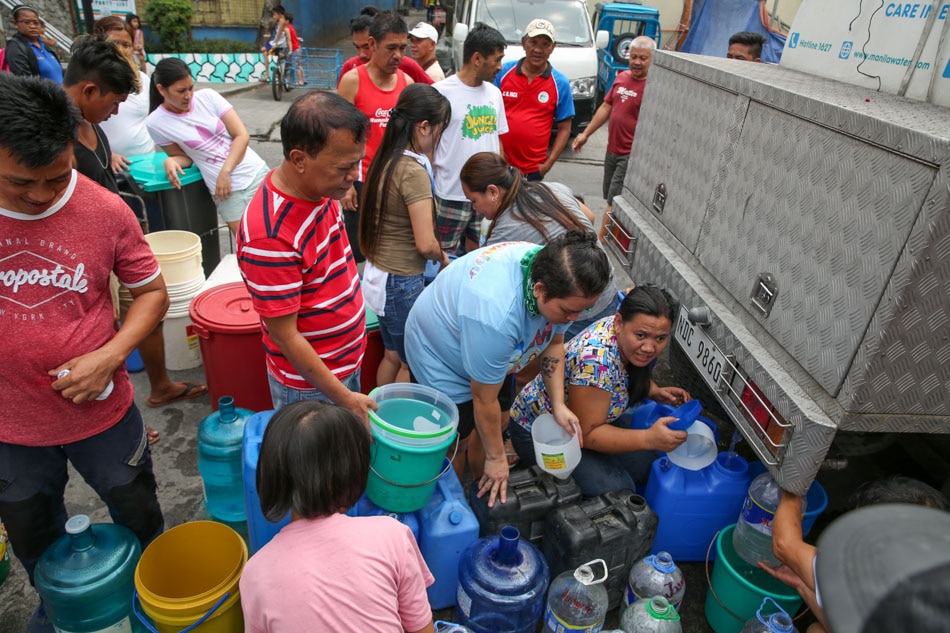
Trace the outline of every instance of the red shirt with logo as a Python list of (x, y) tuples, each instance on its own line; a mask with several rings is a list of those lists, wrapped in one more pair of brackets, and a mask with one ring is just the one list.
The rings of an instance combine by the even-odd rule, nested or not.
[(75, 404), (50, 387), (55, 378), (46, 373), (72, 359), (100, 348), (115, 335), (109, 273), (114, 271), (122, 284), (131, 288), (147, 285), (160, 274), (160, 269), (135, 217), (121, 198), (73, 170), (71, 181), (60, 200), (41, 215), (31, 216), (0, 208), (0, 338), (3, 348), (3, 360), (0, 364), (0, 393), (4, 394), (0, 411), (0, 441), (24, 446), (48, 446), (72, 443), (101, 433), (120, 421), (132, 404), (133, 391), (123, 364), (113, 375), (114, 389), (108, 398)]
[(377, 87), (370, 77), (366, 64), (358, 67), (359, 86), (353, 104), (370, 119), (370, 129), (367, 136), (364, 158), (361, 163), (361, 172), (359, 180), (364, 181), (371, 162), (381, 142), (390, 117), (389, 111), (396, 106), (400, 94), (407, 84), (405, 73), (397, 69), (396, 74), (396, 86), (391, 90), (383, 90)]
[(523, 60), (506, 63), (496, 77), (495, 84), (501, 89), (509, 130), (500, 139), (506, 158), (510, 164), (525, 174), (536, 172), (547, 157), (552, 128), (556, 123), (574, 117), (575, 110), (568, 78), (548, 64), (548, 68), (529, 82), (521, 67)]
[(314, 388), (293, 366), (270, 337), (263, 319), (297, 313), (297, 328), (336, 377), (342, 380), (360, 368), (366, 340), (364, 304), (356, 264), (346, 235), (338, 200), (325, 199), (315, 202), (292, 198), (273, 186), (271, 171), (253, 198), (243, 216), (237, 236), (237, 258), (255, 309), (262, 318), (263, 339), (268, 370), (283, 385), (302, 390)]
[(609, 104), (612, 108), (609, 121), (607, 151), (614, 154), (626, 155), (630, 153), (637, 123), (646, 79), (638, 80), (632, 78), (630, 71), (623, 71), (617, 74), (615, 81), (604, 102)]

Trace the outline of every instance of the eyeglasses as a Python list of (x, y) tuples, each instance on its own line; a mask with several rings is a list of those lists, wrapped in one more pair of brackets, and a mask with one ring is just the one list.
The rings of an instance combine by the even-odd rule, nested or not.
[(22, 24), (29, 26), (39, 26), (43, 23), (37, 19), (21, 19), (16, 22)]

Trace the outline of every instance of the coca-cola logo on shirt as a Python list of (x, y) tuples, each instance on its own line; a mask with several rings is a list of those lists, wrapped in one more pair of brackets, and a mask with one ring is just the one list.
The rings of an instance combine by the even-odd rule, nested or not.
[(64, 294), (72, 292), (83, 294), (88, 291), (88, 281), (84, 276), (84, 264), (79, 263), (74, 267), (67, 266), (32, 252), (24, 250), (0, 259), (0, 300), (5, 300), (28, 309), (33, 309)]

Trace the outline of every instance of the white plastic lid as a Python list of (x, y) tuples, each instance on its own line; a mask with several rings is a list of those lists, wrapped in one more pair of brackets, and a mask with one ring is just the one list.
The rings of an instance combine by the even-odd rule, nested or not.
[(65, 530), (67, 534), (79, 534), (90, 528), (91, 522), (87, 515), (76, 515), (68, 520), (65, 525)]

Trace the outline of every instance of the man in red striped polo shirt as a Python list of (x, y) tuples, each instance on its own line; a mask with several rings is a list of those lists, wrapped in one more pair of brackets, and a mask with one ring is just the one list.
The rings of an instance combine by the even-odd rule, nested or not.
[(302, 399), (316, 399), (346, 407), (367, 420), (367, 408), (376, 408), (371, 399), (360, 393), (360, 370), (366, 339), (364, 306), (356, 264), (344, 229), (339, 202), (356, 178), (364, 152), (368, 123), (367, 117), (335, 93), (314, 92), (296, 101), (280, 123), (284, 161), (270, 172), (246, 210), (237, 233), (238, 262), (261, 322), (272, 398), (275, 408)]

